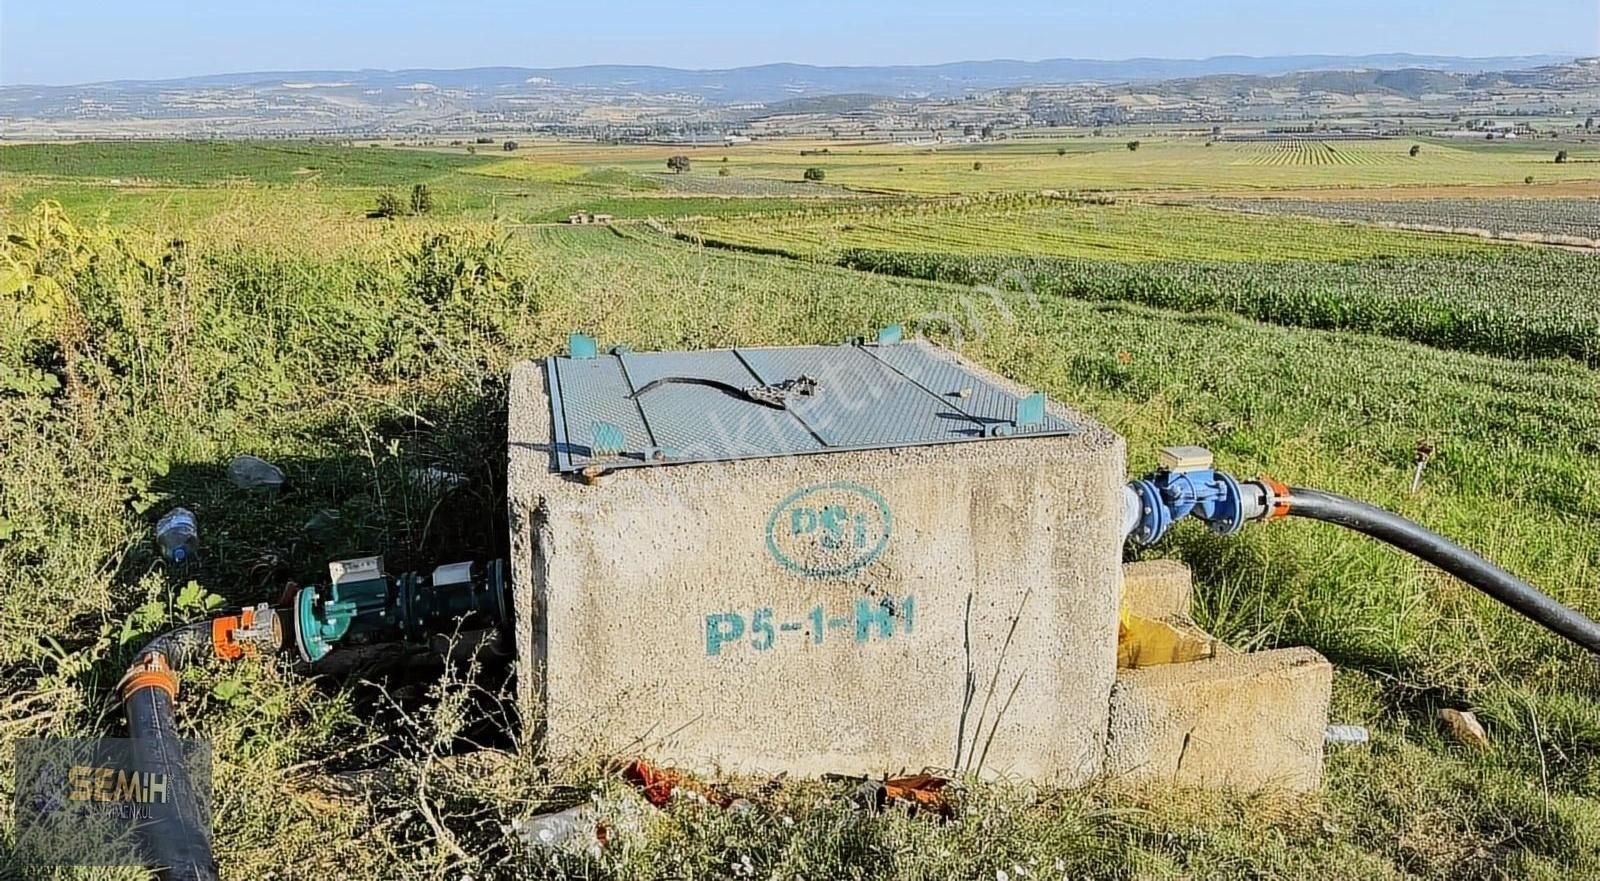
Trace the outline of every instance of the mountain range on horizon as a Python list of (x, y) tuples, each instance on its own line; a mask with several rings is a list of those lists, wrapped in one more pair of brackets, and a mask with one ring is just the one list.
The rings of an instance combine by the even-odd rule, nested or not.
[(759, 101), (836, 92), (871, 93), (892, 97), (908, 94), (938, 94), (1043, 83), (1114, 82), (1172, 79), (1217, 75), (1275, 76), (1299, 71), (1415, 68), (1457, 73), (1524, 69), (1572, 61), (1573, 55), (1551, 54), (1475, 57), (1397, 53), (1356, 55), (1314, 54), (1271, 56), (1225, 55), (1194, 59), (1142, 57), (1115, 60), (1058, 58), (1030, 61), (1010, 59), (972, 60), (920, 65), (818, 65), (784, 62), (738, 67), (697, 69), (654, 65), (600, 64), (547, 68), (502, 65), (460, 68), (342, 69), (250, 71), (156, 79), (126, 79), (62, 85), (0, 84), (0, 90), (135, 89), (144, 87), (227, 88), (282, 82), (313, 84), (337, 82), (375, 86), (423, 83), (441, 88), (481, 87), (492, 82), (546, 80), (559, 85), (588, 88), (633, 86), (650, 91), (710, 92), (703, 96)]
[(717, 70), (695, 70), (639, 65), (596, 65), (562, 68), (488, 67), (449, 69), (267, 71), (62, 86), (0, 85), (0, 138), (412, 134), (446, 131), (534, 130), (611, 137), (698, 131), (794, 131), (796, 116), (808, 117), (800, 129), (819, 131), (1008, 125), (1292, 117), (1336, 111), (1351, 113), (1448, 112), (1480, 104), (1491, 113), (1577, 111), (1600, 86), (1600, 61), (1566, 56), (1464, 57), (1398, 54), (1375, 55), (1222, 56), (1204, 59), (969, 61), (932, 65), (833, 67), (783, 63)]

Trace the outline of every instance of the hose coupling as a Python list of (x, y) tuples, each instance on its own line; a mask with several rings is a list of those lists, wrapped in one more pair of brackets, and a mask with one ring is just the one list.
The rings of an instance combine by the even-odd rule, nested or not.
[(128, 669), (116, 687), (116, 691), (124, 702), (132, 698), (134, 694), (143, 689), (152, 687), (157, 688), (167, 693), (170, 699), (176, 700), (178, 692), (178, 679), (164, 655), (157, 651), (148, 651), (143, 653)]

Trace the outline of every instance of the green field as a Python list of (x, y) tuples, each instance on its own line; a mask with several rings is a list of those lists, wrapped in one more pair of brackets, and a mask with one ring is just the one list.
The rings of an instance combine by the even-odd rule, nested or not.
[[(1426, 142), (1418, 157), (1409, 156), (1412, 140), (1338, 142), (1334, 154), (1287, 150), (1279, 145), (1167, 139), (1144, 139), (1137, 150), (1128, 150), (1123, 138), (1083, 138), (1059, 142), (924, 147), (881, 145), (830, 145), (826, 155), (801, 156), (799, 149), (784, 151), (766, 145), (710, 153), (708, 158), (727, 154), (732, 175), (797, 182), (807, 166), (824, 169), (826, 183), (871, 190), (926, 194), (1054, 190), (1237, 189), (1260, 190), (1283, 187), (1332, 187), (1522, 183), (1529, 175), (1540, 181), (1593, 181), (1600, 177), (1600, 147), (1570, 150), (1572, 162), (1555, 164), (1555, 149), (1524, 142), (1475, 150), (1444, 142)], [(654, 170), (660, 162), (645, 148), (615, 148), (602, 155), (622, 167)]]
[(968, 255), (1005, 254), (1092, 258), (1115, 261), (1200, 260), (1268, 262), (1296, 260), (1343, 260), (1382, 256), (1455, 253), (1475, 247), (1459, 240), (1433, 238), (1385, 230), (1315, 222), (1286, 223), (1244, 214), (1185, 207), (1156, 207), (1135, 203), (1111, 205), (1028, 201), (1012, 207), (904, 207), (846, 212), (774, 223), (754, 223), (736, 220), (691, 225), (686, 229), (709, 240), (746, 247), (775, 250), (802, 257), (830, 259), (845, 250), (859, 248)]
[[(1592, 616), (1600, 613), (1600, 381), (1594, 363), (1599, 256), (1408, 232), (1167, 206), (994, 200), (849, 210), (792, 195), (695, 194), (651, 179), (661, 164), (608, 146), (540, 144), (482, 159), (360, 146), (119, 144), (0, 148), (0, 195), (7, 209), (0, 267), (0, 751), (24, 737), (120, 733), (108, 697), (141, 636), (204, 614), (178, 598), (189, 580), (235, 604), (275, 599), (286, 581), (308, 582), (337, 557), (381, 551), (391, 570), (505, 552), (505, 375), (514, 361), (558, 352), (573, 329), (640, 350), (831, 342), (899, 321), (1106, 423), (1128, 439), (1130, 470), (1144, 472), (1166, 444), (1206, 444), (1225, 468), (1368, 498), (1455, 537)], [(1600, 877), (1600, 668), (1589, 658), (1457, 581), (1354, 534), (1293, 520), (1223, 539), (1186, 526), (1156, 549), (1195, 568), (1197, 621), (1237, 647), (1310, 645), (1337, 664), (1332, 719), (1371, 728), (1371, 744), (1330, 750), (1324, 791), (1303, 797), (1097, 786), (1067, 793), (971, 780), (953, 821), (851, 810), (847, 785), (731, 780), (754, 808), (729, 812), (687, 800), (631, 820), (627, 787), (595, 770), (544, 764), (530, 726), (506, 732), (501, 681), (487, 671), (452, 669), (443, 679), (310, 681), (274, 664), (201, 665), (185, 675), (180, 730), (213, 741), (217, 792), (215, 845), (226, 877), (723, 878), (746, 861), (761, 878), (1557, 879)], [(1044, 163), (1132, 163), (1220, 191), (1240, 186), (1233, 165), (1181, 165), (1245, 146), (1154, 145), (1098, 151), (1005, 148), (966, 154), (1006, 189)], [(617, 840), (598, 855), (531, 853), (507, 831), (514, 819), (596, 797)], [(181, 501), (199, 515), (205, 551), (196, 570), (173, 574), (159, 563), (148, 538), (156, 516)], [(616, 205), (619, 216), (707, 216), (713, 196), (748, 217), (680, 223), (682, 237), (644, 223), (592, 229), (525, 223), (573, 205)], [(267, 498), (233, 488), (222, 469), (246, 451), (281, 464), (291, 487)], [(366, 219), (373, 194), (428, 182), (440, 203), (429, 215)], [(1492, 744), (1480, 752), (1451, 741), (1433, 721), (1438, 707), (1474, 707)], [(483, 771), (446, 757), (467, 745), (523, 750)], [(882, 165), (852, 167), (834, 151), (826, 184), (888, 177)], [(1463, 184), (1517, 154), (1462, 150)], [(351, 800), (321, 794), (354, 771), (379, 781)], [(1383, 164), (1310, 167), (1354, 186)], [(793, 252), (803, 259), (695, 244), (714, 237)], [(733, 154), (730, 177), (760, 179), (757, 154)], [(1412, 493), (1414, 450), (1425, 441), (1438, 450)], [(928, 160), (905, 173), (953, 179), (969, 173)], [(54, 878), (140, 878), (143, 873), (59, 870)], [(0, 873), (6, 873), (15, 828), (0, 817)], [(455, 489), (415, 478), (430, 467), (462, 475)], [(800, 156), (770, 165), (794, 180)]]
[(1, 166), (7, 174), (66, 178), (157, 182), (174, 184), (207, 185), (239, 180), (257, 184), (281, 184), (314, 181), (330, 186), (387, 186), (398, 180), (428, 181), (453, 172), (481, 169), (492, 164), (490, 159), (457, 155), (374, 149), (354, 149), (287, 142), (93, 142), (64, 145), (17, 145), (0, 148)]
[(418, 183), (431, 189), (437, 215), (531, 223), (559, 222), (578, 210), (608, 213), (624, 219), (692, 217), (783, 212), (853, 197), (850, 191), (721, 176), (708, 170), (682, 175), (665, 175), (662, 163), (633, 171), (615, 165), (546, 161), (532, 150), (510, 153), (486, 147), (483, 154), (371, 147), (357, 148), (287, 142), (120, 142), (0, 146), (0, 204), (21, 213), (44, 199), (61, 203), (73, 216), (121, 225), (188, 229), (236, 213), (312, 212), (331, 220), (362, 217), (374, 208), (379, 193), (389, 191), (403, 198)]
[(1595, 257), (1558, 252), (1484, 248), (1460, 253), (1349, 260), (1299, 260), (1278, 262), (1154, 261), (1137, 263), (1033, 256), (967, 256), (956, 253), (847, 250), (837, 256), (839, 264), (866, 271), (969, 285), (982, 285), (1097, 302), (1129, 302), (1186, 312), (1226, 312), (1276, 324), (1336, 330), (1356, 330), (1440, 347), (1516, 358), (1571, 357), (1600, 368), (1600, 278), (1594, 274)]
[[(1263, 321), (1316, 328), (1358, 330), (1451, 348), (1519, 358), (1569, 356), (1600, 367), (1600, 283), (1595, 256), (1551, 249), (1507, 248), (1450, 236), (1420, 235), (1362, 225), (1306, 219), (1290, 223), (1251, 212), (1140, 204), (1054, 204), (1033, 200), (1004, 208), (935, 206), (853, 210), (767, 222), (755, 219), (728, 219), (682, 225), (684, 237), (718, 245), (829, 262), (871, 272), (969, 285), (991, 285), (1092, 301), (1126, 301), (1191, 312), (1226, 311)], [(1432, 201), (1298, 201), (1287, 204), (1356, 220), (1377, 205), (1386, 217), (1425, 209)], [(1576, 199), (1514, 202), (1519, 213), (1538, 215), (1546, 201), (1557, 217)]]
[(1385, 200), (1317, 200), (1273, 198), (1250, 200), (1220, 200), (1212, 204), (1246, 212), (1303, 216), (1370, 224), (1386, 224), (1427, 229), (1479, 231), (1499, 237), (1591, 243), (1600, 242), (1600, 198), (1551, 199), (1453, 199)]

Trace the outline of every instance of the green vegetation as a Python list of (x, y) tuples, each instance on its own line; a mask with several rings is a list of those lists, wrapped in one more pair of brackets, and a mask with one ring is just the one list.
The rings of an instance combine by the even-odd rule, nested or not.
[[(1596, 255), (1197, 208), (988, 198), (847, 210), (843, 200), (706, 196), (717, 181), (814, 189), (907, 179), (906, 189), (954, 193), (953, 181), (1001, 190), (1106, 178), (1222, 187), (1412, 179), (1519, 181), (1535, 161), (1546, 175), (1595, 175), (1595, 162), (1550, 163), (1548, 153), (1431, 146), (1414, 158), (1400, 142), (1336, 146), (1386, 157), (1372, 164), (1250, 165), (1255, 145), (1146, 142), (1136, 153), (1110, 139), (937, 151), (839, 146), (800, 160), (792, 144), (734, 152), (729, 175), (663, 173), (668, 150), (526, 143), (512, 157), (284, 144), (127, 144), (0, 148), (0, 200), (8, 209), (0, 267), (0, 754), (22, 737), (119, 732), (106, 702), (139, 637), (196, 615), (195, 595), (259, 603), (342, 555), (383, 552), (392, 570), (504, 552), (504, 377), (512, 362), (558, 351), (573, 328), (641, 350), (832, 341), (898, 321), (1106, 423), (1128, 438), (1131, 471), (1150, 467), (1157, 447), (1179, 442), (1211, 446), (1223, 467), (1364, 497), (1451, 535), (1592, 615), (1600, 612), (1600, 337)], [(1310, 645), (1336, 661), (1333, 720), (1370, 726), (1372, 744), (1331, 750), (1324, 793), (1304, 798), (1095, 787), (1070, 793), (971, 781), (953, 822), (850, 810), (847, 785), (732, 781), (755, 807), (728, 813), (689, 800), (641, 815), (625, 788), (591, 769), (544, 765), (528, 723), (507, 733), (503, 680), (476, 668), (387, 680), (312, 681), (267, 662), (188, 671), (179, 727), (215, 745), (216, 843), (226, 877), (758, 877), (1567, 879), (1600, 876), (1600, 677), (1592, 660), (1462, 584), (1353, 534), (1291, 521), (1224, 539), (1184, 526), (1162, 548), (1195, 568), (1199, 622), (1236, 646)], [(600, 855), (530, 853), (507, 829), (514, 820), (594, 794), (616, 835)], [(609, 227), (519, 226), (580, 208), (625, 216), (753, 216), (682, 224), (684, 235), (791, 252), (807, 261), (700, 246), (632, 223)], [(149, 544), (155, 517), (178, 502), (199, 514), (204, 552), (194, 569), (169, 572)], [(291, 488), (266, 498), (235, 489), (222, 474), (229, 458), (248, 451), (283, 466)], [(1476, 708), (1492, 747), (1473, 752), (1448, 739), (1432, 721), (1439, 706)], [(433, 210), (366, 221), (379, 193), (412, 194), (424, 184)], [(381, 783), (351, 802), (322, 796), (341, 771), (369, 768)], [(447, 753), (479, 744), (523, 751), (485, 769), (456, 763)], [(1436, 448), (1417, 492), (1409, 490), (1420, 442)], [(15, 829), (0, 815), (0, 874), (7, 874)], [(463, 475), (455, 489), (415, 476), (432, 467)], [(807, 165), (825, 169), (829, 184), (800, 184)], [(144, 877), (90, 869), (61, 878)]]
[(1067, 203), (1058, 200), (1006, 199), (947, 205), (904, 205), (829, 213), (770, 224), (706, 223), (692, 229), (707, 240), (829, 260), (843, 250), (859, 248), (961, 254), (1029, 254), (1125, 261), (1184, 260), (1260, 261), (1335, 260), (1382, 256), (1453, 253), (1479, 246), (1454, 240), (1317, 222), (1288, 222), (1237, 213), (1185, 207), (1164, 208), (1140, 204)]
[[(732, 179), (797, 184), (808, 166), (822, 168), (830, 184), (865, 191), (936, 195), (1054, 190), (1265, 190), (1288, 187), (1357, 187), (1518, 183), (1531, 172), (1548, 181), (1600, 181), (1600, 150), (1596, 144), (1571, 146), (1571, 161), (1555, 167), (1548, 146), (1526, 140), (1486, 142), (1426, 139), (1418, 157), (1408, 154), (1415, 140), (1390, 139), (1336, 142), (1337, 161), (1312, 162), (1312, 145), (1329, 157), (1328, 150), (1303, 139), (1304, 151), (1273, 142), (1256, 143), (1150, 136), (1139, 135), (1140, 149), (1128, 152), (1125, 141), (1108, 135), (943, 145), (854, 144), (840, 141), (760, 142), (729, 151)], [(622, 168), (640, 174), (661, 174), (670, 155), (685, 155), (680, 147), (581, 144), (544, 142), (525, 146), (519, 155), (535, 161)], [(971, 162), (984, 162), (983, 176), (971, 175)], [(1300, 151), (1306, 154), (1304, 161), (1289, 161)]]
[(1262, 321), (1313, 328), (1363, 331), (1437, 346), (1516, 358), (1571, 357), (1600, 367), (1600, 280), (1595, 257), (1555, 251), (1481, 249), (1450, 254), (1333, 262), (1305, 260), (1278, 263), (1195, 261), (1130, 262), (1033, 257), (979, 256), (852, 249), (838, 254), (840, 265), (879, 273), (971, 285), (996, 285), (1051, 296), (1101, 302), (1125, 301), (1185, 312), (1229, 312)]
[(322, 186), (384, 186), (408, 179), (422, 180), (453, 171), (479, 169), (489, 160), (434, 152), (350, 148), (286, 142), (161, 142), (93, 142), (62, 145), (29, 144), (0, 147), (0, 167), (9, 175), (34, 175), (55, 178), (89, 179), (193, 185), (210, 185), (241, 181), (263, 184), (292, 184), (313, 181)]
[(410, 208), (412, 214), (424, 214), (430, 212), (433, 207), (432, 195), (427, 185), (418, 183), (412, 187), (410, 198)]
[[(1600, 366), (1600, 275), (1594, 255), (1482, 245), (1458, 239), (1311, 221), (1287, 221), (1241, 213), (1135, 204), (1056, 204), (1042, 208), (1024, 200), (1010, 206), (911, 206), (851, 210), (772, 222), (709, 222), (692, 225), (693, 234), (710, 242), (837, 263), (874, 272), (969, 285), (1024, 284), (1033, 292), (1096, 301), (1127, 301), (1192, 312), (1228, 311), (1258, 320), (1316, 328), (1360, 330), (1439, 346), (1519, 358), (1569, 356)], [(1340, 218), (1363, 209), (1360, 202), (1283, 202)], [(1507, 214), (1543, 212), (1542, 202), (1510, 210), (1505, 202), (1491, 203)], [(1427, 210), (1428, 202), (1376, 203), (1397, 211)]]
[(1500, 236), (1600, 241), (1600, 199), (1459, 199), (1371, 200), (1353, 199), (1319, 200), (1274, 198), (1249, 200), (1216, 200), (1207, 204), (1253, 212), (1305, 216), (1364, 223), (1387, 224), (1449, 230), (1479, 230)]
[[(0, 205), (23, 213), (42, 201), (60, 202), (74, 217), (178, 232), (251, 214), (310, 213), (319, 216), (387, 217), (407, 212), (526, 222), (555, 222), (578, 210), (600, 210), (622, 218), (712, 216), (784, 212), (806, 208), (792, 196), (852, 198), (848, 191), (805, 184), (686, 173), (670, 175), (614, 166), (543, 160), (526, 149), (515, 157), (480, 157), (442, 151), (269, 142), (121, 142), (0, 147)], [(680, 202), (654, 199), (665, 189), (679, 195)]]
[(733, 217), (752, 215), (802, 214), (840, 210), (856, 203), (853, 199), (834, 198), (806, 199), (779, 197), (655, 196), (648, 197), (600, 195), (579, 203), (566, 204), (526, 215), (526, 222), (560, 222), (575, 208), (611, 214), (618, 219), (656, 218), (660, 219)]

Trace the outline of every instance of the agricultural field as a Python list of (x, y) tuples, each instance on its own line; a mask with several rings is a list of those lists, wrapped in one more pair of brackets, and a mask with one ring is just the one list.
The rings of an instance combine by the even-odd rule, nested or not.
[[(1548, 145), (1526, 140), (1478, 144), (1426, 139), (1340, 140), (1330, 153), (1323, 143), (1301, 140), (1298, 147), (1269, 143), (1215, 141), (1130, 130), (1091, 136), (969, 144), (949, 143), (928, 145), (809, 141), (776, 141), (726, 147), (613, 146), (531, 142), (518, 151), (543, 162), (601, 163), (643, 174), (661, 173), (666, 158), (679, 152), (690, 157), (693, 171), (727, 168), (730, 178), (799, 185), (807, 168), (821, 168), (825, 184), (859, 191), (935, 195), (1052, 190), (1264, 190), (1293, 187), (1328, 188), (1521, 184), (1530, 176), (1543, 183), (1600, 181), (1600, 145)], [(1558, 147), (1569, 151), (1569, 162), (1554, 162)]]
[(300, 209), (360, 218), (374, 209), (379, 193), (390, 192), (403, 201), (417, 184), (429, 188), (435, 215), (529, 223), (556, 222), (577, 211), (597, 211), (625, 218), (699, 216), (790, 211), (816, 200), (820, 204), (858, 196), (850, 191), (799, 182), (763, 181), (721, 176), (709, 168), (680, 175), (664, 174), (664, 162), (635, 171), (609, 164), (580, 164), (540, 158), (534, 151), (468, 153), (276, 142), (118, 142), (62, 145), (0, 145), (0, 205), (23, 212), (44, 199), (62, 204), (76, 217), (104, 219), (108, 223), (191, 228), (223, 215)]
[(236, 182), (264, 185), (314, 181), (326, 186), (377, 186), (403, 179), (430, 180), (451, 172), (492, 167), (492, 161), (461, 155), (411, 153), (376, 149), (359, 150), (288, 142), (91, 142), (66, 145), (40, 144), (13, 145), (0, 148), (0, 168), (9, 175), (197, 185), (214, 185)]
[(1254, 144), (1247, 149), (1244, 160), (1247, 164), (1266, 166), (1320, 166), (1377, 167), (1396, 160), (1395, 151), (1377, 151), (1364, 146), (1359, 142), (1290, 139), (1275, 143)]
[[(774, 223), (741, 219), (686, 224), (685, 235), (721, 245), (802, 257), (880, 273), (970, 285), (1006, 285), (1044, 294), (1096, 301), (1123, 301), (1193, 312), (1227, 311), (1260, 320), (1318, 328), (1362, 330), (1441, 346), (1515, 357), (1569, 356), (1600, 366), (1600, 257), (1548, 249), (1530, 250), (1312, 220), (1297, 223), (1245, 213), (1176, 206), (1026, 203), (1021, 207), (864, 209)], [(1294, 203), (1336, 209), (1362, 202)], [(1395, 210), (1427, 203), (1390, 202)]]
[(1600, 199), (1497, 199), (1339, 200), (1314, 200), (1273, 198), (1254, 200), (1216, 200), (1207, 204), (1252, 213), (1302, 216), (1359, 223), (1485, 234), (1490, 236), (1571, 241), (1600, 247)]
[[(0, 752), (26, 737), (118, 733), (108, 696), (143, 636), (202, 616), (210, 598), (257, 603), (344, 555), (383, 552), (392, 571), (505, 551), (506, 373), (515, 361), (557, 353), (573, 329), (640, 350), (832, 342), (898, 321), (1106, 423), (1128, 439), (1129, 470), (1141, 473), (1169, 443), (1206, 444), (1224, 468), (1363, 497), (1455, 537), (1592, 616), (1600, 607), (1600, 254), (1145, 201), (1106, 204), (1002, 195), (1010, 190), (1087, 187), (1039, 169), (1073, 162), (1126, 186), (1176, 186), (1205, 194), (1269, 186), (1520, 183), (1519, 152), (1423, 150), (1415, 167), (1375, 146), (1376, 165), (1265, 166), (1245, 161), (1261, 145), (1095, 144), (1084, 138), (1063, 154), (1035, 144), (923, 156), (883, 146), (799, 157), (812, 144), (730, 151), (727, 177), (702, 160), (676, 181), (647, 149), (531, 141), (508, 158), (374, 147), (164, 144), (0, 146), (0, 736)], [(1111, 782), (1062, 793), (1006, 780), (968, 781), (953, 819), (854, 810), (846, 784), (729, 780), (753, 807), (729, 812), (688, 798), (647, 812), (627, 787), (597, 767), (553, 767), (541, 759), (534, 724), (508, 725), (505, 680), (475, 666), (406, 679), (309, 680), (269, 661), (186, 672), (178, 726), (215, 749), (216, 843), (226, 877), (543, 878), (763, 878), (1560, 879), (1600, 877), (1600, 671), (1592, 659), (1459, 582), (1354, 534), (1294, 520), (1224, 539), (1184, 526), (1155, 550), (1194, 567), (1198, 623), (1240, 648), (1309, 645), (1336, 662), (1332, 719), (1370, 728), (1371, 743), (1329, 750), (1324, 791), (1304, 797), (1135, 788)], [(520, 817), (590, 801), (615, 833), (600, 851), (531, 851), (510, 829)], [(181, 501), (200, 517), (204, 553), (187, 572), (163, 567), (149, 539), (155, 517)], [(235, 488), (222, 472), (240, 452), (267, 457), (289, 474), (284, 492), (266, 497)], [(698, 190), (689, 179), (796, 181), (810, 164), (827, 165), (823, 195)], [(1433, 720), (1440, 707), (1472, 707), (1488, 728), (1487, 750), (1456, 743)], [(436, 194), (433, 211), (366, 218), (378, 191), (404, 194), (423, 182)], [(618, 214), (609, 229), (540, 223), (575, 206)], [(0, 814), (0, 874), (21, 874), (9, 861), (16, 829)], [(353, 773), (383, 781), (358, 798), (336, 794)], [(142, 878), (143, 872), (61, 871), (55, 878)], [(865, 190), (898, 192), (893, 205), (854, 201)], [(487, 765), (456, 760), (467, 748), (491, 747)], [(978, 198), (943, 198), (961, 191), (975, 161)], [(899, 174), (920, 176), (927, 189), (883, 185)], [(1435, 450), (1414, 489), (1418, 444)], [(462, 477), (455, 485), (416, 477), (436, 468)]]
[(1226, 312), (1276, 324), (1335, 330), (1356, 330), (1440, 347), (1516, 358), (1569, 357), (1600, 368), (1600, 284), (1595, 257), (1562, 252), (1483, 249), (1427, 256), (1376, 256), (1371, 259), (1300, 259), (1272, 262), (1199, 260), (1123, 261), (1039, 256), (967, 255), (945, 251), (921, 252), (849, 249), (834, 257), (840, 265), (878, 273), (970, 285), (997, 286), (1038, 296), (1059, 296), (1094, 302), (1130, 302), (1172, 310), (1203, 313)]
[(817, 259), (832, 259), (841, 251), (857, 248), (970, 255), (1005, 254), (1092, 258), (1117, 261), (1186, 260), (1256, 261), (1336, 260), (1383, 256), (1455, 253), (1475, 246), (1460, 241), (1316, 222), (1289, 223), (1238, 213), (1191, 207), (1157, 207), (1136, 203), (1106, 203), (1027, 199), (953, 206), (915, 205), (826, 213), (773, 223), (730, 220), (685, 225), (685, 230), (714, 242)]

